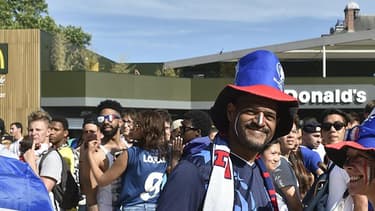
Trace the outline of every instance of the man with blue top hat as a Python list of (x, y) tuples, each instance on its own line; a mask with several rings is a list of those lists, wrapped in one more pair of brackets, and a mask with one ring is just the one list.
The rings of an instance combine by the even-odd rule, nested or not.
[(258, 154), (266, 143), (274, 139), (288, 134), (292, 126), (293, 118), (298, 108), (297, 100), (283, 92), (284, 80), (284, 75), (282, 67), (278, 59), (272, 52), (264, 50), (258, 50), (247, 55), (240, 59), (236, 67), (236, 75), (234, 83), (226, 86), (220, 93), (210, 111), (211, 118), (219, 131), (212, 144), (198, 152), (189, 155), (182, 159), (170, 176), (160, 198), (157, 210), (211, 210), (219, 210), (223, 211), (232, 210), (278, 210), (275, 193), (270, 177), (262, 161), (258, 158)]
[[(371, 204), (375, 206), (375, 108), (365, 121), (359, 126), (352, 129), (349, 133), (349, 141), (343, 141), (335, 144), (325, 145), (326, 152), (331, 161), (340, 167), (345, 169), (350, 178), (348, 185), (348, 190), (351, 195), (353, 194), (366, 195)], [(372, 210), (371, 205), (369, 210)]]

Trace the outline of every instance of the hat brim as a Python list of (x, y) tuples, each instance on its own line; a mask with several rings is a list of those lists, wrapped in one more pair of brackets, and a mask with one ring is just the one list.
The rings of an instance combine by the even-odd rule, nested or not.
[[(326, 145), (325, 148), (328, 158), (332, 161), (337, 165), (342, 168), (346, 160), (346, 156), (348, 148), (352, 148), (358, 150), (375, 153), (375, 148), (367, 148), (355, 141), (341, 141), (343, 142), (338, 142), (340, 143)], [(374, 141), (372, 137), (372, 140), (366, 140), (366, 138), (364, 138), (364, 139), (359, 140), (364, 142), (369, 141)], [(367, 138), (367, 139), (371, 139), (369, 138)]]
[(239, 86), (229, 84), (225, 87), (218, 96), (213, 106), (210, 111), (211, 117), (215, 125), (219, 131), (223, 132), (227, 132), (229, 124), (226, 111), (228, 103), (233, 102), (241, 95), (252, 95), (264, 98), (275, 101), (278, 105), (278, 113), (279, 121), (277, 125), (276, 130), (274, 138), (277, 138), (283, 136), (289, 133), (292, 127), (293, 120), (294, 116), (297, 112), (298, 108), (298, 103), (297, 99), (279, 90), (269, 86), (265, 85)]

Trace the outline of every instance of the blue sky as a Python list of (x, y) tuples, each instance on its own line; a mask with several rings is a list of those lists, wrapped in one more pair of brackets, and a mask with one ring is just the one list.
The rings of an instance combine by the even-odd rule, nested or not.
[[(79, 26), (86, 32), (92, 34), (92, 39), (90, 49), (117, 62), (164, 62), (218, 53), (223, 50), (225, 52), (319, 37), (323, 34), (329, 33), (330, 27), (334, 26), (338, 19), (344, 20), (344, 9), (349, 0), (316, 0), (312, 1), (296, 0), (233, 0), (229, 1), (221, 0), (190, 0), (186, 1), (178, 0), (47, 0), (49, 14), (53, 17), (57, 24)], [(361, 15), (375, 15), (375, 0), (357, 0)]]

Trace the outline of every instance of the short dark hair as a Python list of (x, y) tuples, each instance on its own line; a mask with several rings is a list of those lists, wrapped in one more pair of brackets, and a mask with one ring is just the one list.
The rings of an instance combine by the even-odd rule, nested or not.
[(102, 110), (107, 108), (112, 109), (116, 111), (120, 114), (121, 114), (122, 108), (121, 104), (117, 101), (108, 99), (107, 100), (101, 101), (97, 107), (96, 108), (96, 113), (99, 114)]
[(22, 123), (18, 122), (12, 122), (10, 125), (10, 126), (15, 125), (15, 127), (16, 127), (21, 130), (21, 134), (23, 131), (23, 127)]
[(324, 110), (321, 116), (319, 121), (320, 121), (322, 124), (324, 120), (328, 115), (332, 115), (334, 114), (342, 116), (344, 120), (345, 125), (347, 125), (350, 120), (348, 114), (343, 111), (339, 109), (335, 109), (332, 108)]
[(99, 127), (100, 125), (98, 121), (97, 120), (97, 115), (93, 113), (89, 114), (85, 116), (83, 121), (82, 128), (87, 124), (94, 124), (98, 126)]
[(68, 130), (69, 129), (69, 125), (67, 119), (63, 117), (53, 117), (51, 121), (52, 122), (60, 122), (62, 125), (64, 130)]
[(200, 110), (193, 110), (186, 112), (184, 115), (184, 119), (192, 121), (191, 122), (193, 127), (194, 127), (201, 130), (201, 136), (208, 136), (210, 132), (212, 124), (212, 121), (208, 113)]

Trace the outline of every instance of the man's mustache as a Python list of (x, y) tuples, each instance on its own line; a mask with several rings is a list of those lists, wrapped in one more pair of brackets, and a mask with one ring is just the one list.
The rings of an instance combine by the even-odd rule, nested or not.
[(254, 122), (250, 122), (250, 123), (245, 124), (245, 128), (249, 129), (256, 130), (260, 131), (266, 134), (267, 134), (271, 131), (268, 128), (260, 126)]

